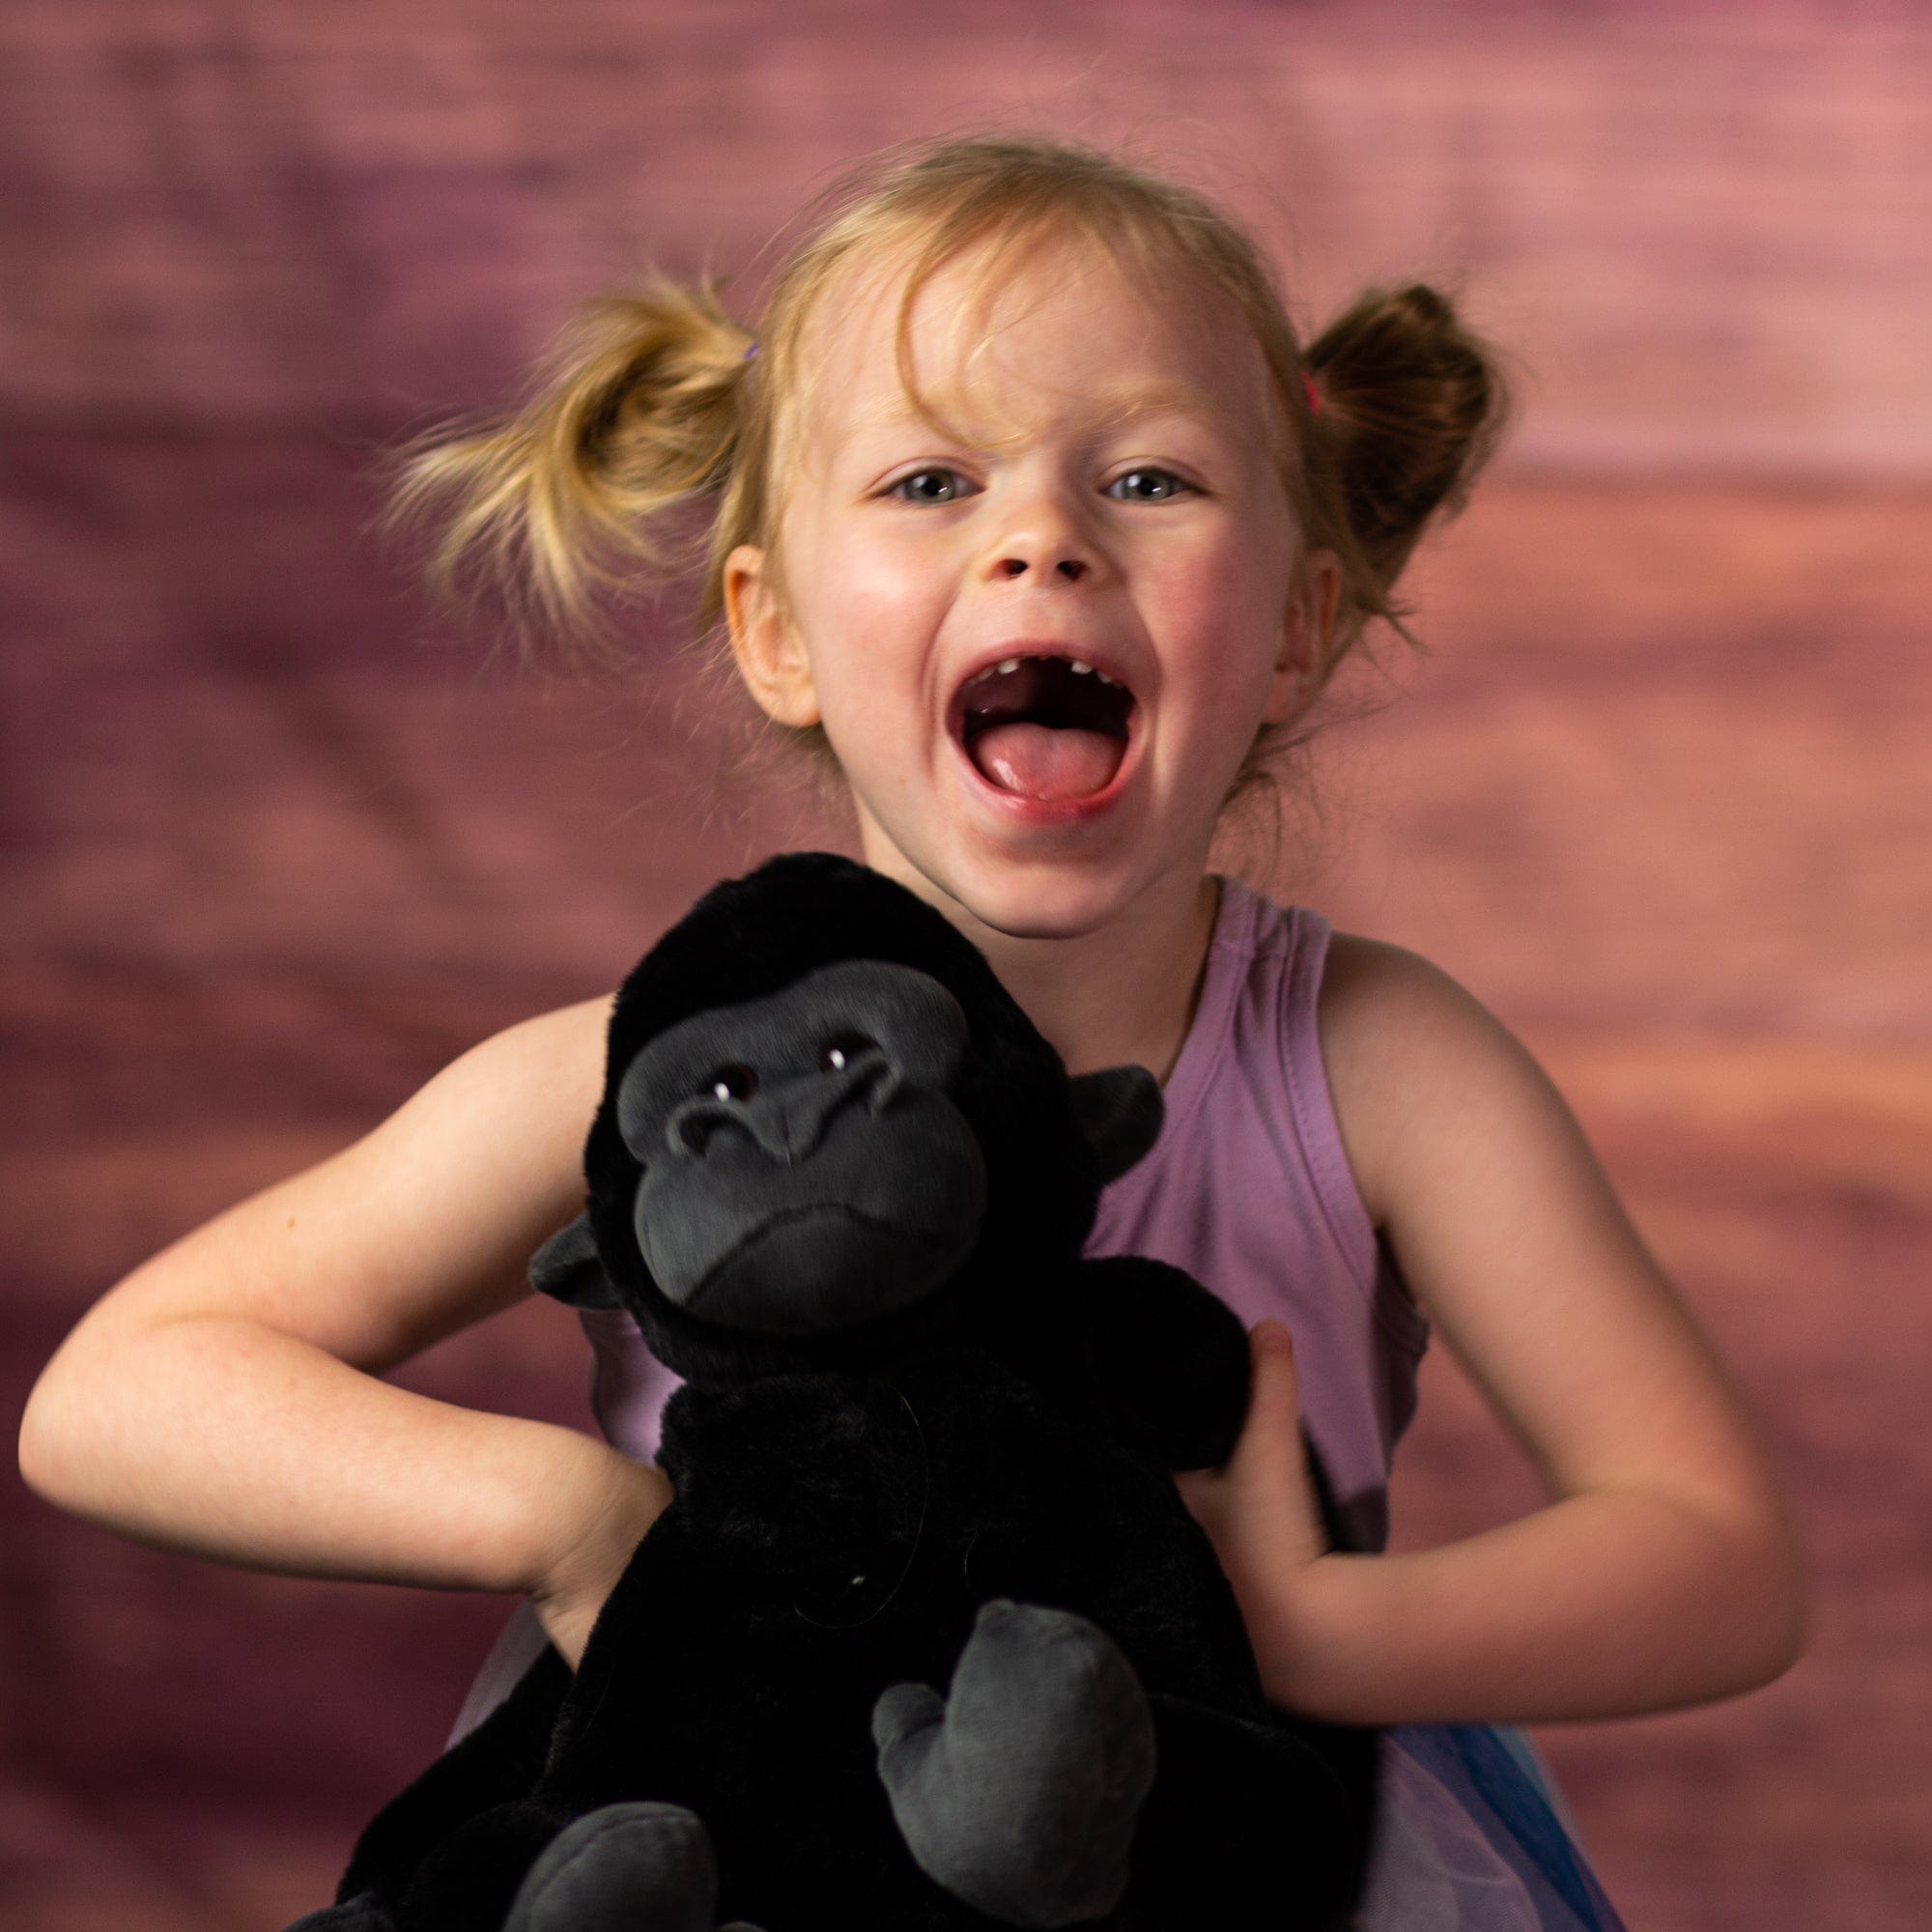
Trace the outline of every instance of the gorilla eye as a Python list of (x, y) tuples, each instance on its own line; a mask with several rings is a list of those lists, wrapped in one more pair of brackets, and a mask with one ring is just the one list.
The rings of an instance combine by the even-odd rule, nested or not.
[(841, 1071), (855, 1059), (867, 1051), (876, 1050), (877, 1042), (867, 1035), (855, 1031), (840, 1034), (826, 1043), (821, 1052), (820, 1061), (820, 1071)]
[(716, 1069), (704, 1083), (706, 1091), (719, 1101), (743, 1101), (756, 1090), (757, 1080), (753, 1068), (741, 1064), (732, 1064)]

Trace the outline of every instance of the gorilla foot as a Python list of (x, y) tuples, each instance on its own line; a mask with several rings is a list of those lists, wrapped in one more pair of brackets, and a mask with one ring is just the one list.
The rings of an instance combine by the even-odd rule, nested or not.
[(393, 1932), (394, 1918), (379, 1902), (373, 1893), (365, 1891), (350, 1899), (306, 1915), (287, 1928), (285, 1932)]
[[(578, 1819), (554, 1838), (533, 1864), (518, 1892), (502, 1932), (714, 1932), (718, 1878), (715, 1855), (703, 1823), (695, 1813), (669, 1803), (634, 1802), (609, 1805)], [(739, 1923), (721, 1932), (756, 1932), (756, 1928)]]
[(1000, 1600), (982, 1605), (945, 1701), (923, 1684), (899, 1684), (880, 1695), (871, 1719), (881, 1772), (900, 1831), (916, 1861), (937, 1884), (991, 1917), (1025, 1927), (1051, 1928), (1103, 1917), (1119, 1905), (1126, 1888), (1132, 1833), (1154, 1775), (1154, 1727), (1145, 1692), (1130, 1663), (1105, 1632), (1070, 1612)]

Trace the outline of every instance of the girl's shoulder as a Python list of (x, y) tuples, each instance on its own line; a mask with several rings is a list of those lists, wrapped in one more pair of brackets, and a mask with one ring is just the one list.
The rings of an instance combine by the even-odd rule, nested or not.
[(1433, 962), (1401, 945), (1337, 929), (1331, 933), (1317, 1004), (1319, 1038), (1336, 1121), (1371, 1223), (1380, 1230), (1390, 1217), (1398, 1160), (1432, 1124), (1458, 1118), (1469, 1124), (1468, 1103), (1474, 1094), (1513, 1083), (1548, 1084), (1525, 1048), (1467, 989)]
[(470, 1047), (427, 1083), (379, 1132), (407, 1123), (415, 1133), (435, 1133), (487, 1122), (498, 1129), (536, 1119), (572, 1133), (593, 1106), (603, 1082), (606, 1040), (613, 995), (603, 995), (516, 1022)]
[(464, 1058), (485, 1065), (494, 1074), (515, 1069), (564, 1069), (581, 1076), (584, 1068), (593, 1066), (600, 1072), (615, 995), (612, 991), (526, 1018), (484, 1039)]

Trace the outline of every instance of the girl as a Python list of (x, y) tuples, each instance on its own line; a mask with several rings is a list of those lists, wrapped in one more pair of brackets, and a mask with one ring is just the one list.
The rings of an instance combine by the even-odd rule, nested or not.
[[(407, 469), (404, 507), (445, 512), (444, 572), (480, 555), (512, 567), (540, 611), (569, 623), (643, 560), (662, 512), (710, 513), (702, 619), (724, 619), (736, 670), (767, 718), (833, 762), (851, 796), (865, 859), (931, 901), (976, 942), (1072, 1070), (1140, 1061), (1164, 1081), (1168, 1118), (1155, 1151), (1107, 1193), (1090, 1251), (1151, 1253), (1195, 1271), (1255, 1325), (1252, 1412), (1231, 1463), (1181, 1483), (1236, 1592), (1271, 1695), (1321, 1719), (1391, 1726), (1385, 1822), (1362, 1922), (1377, 1927), (1602, 1927), (1617, 1923), (1518, 1723), (1638, 1713), (1729, 1695), (1775, 1678), (1801, 1651), (1807, 1600), (1791, 1517), (1741, 1398), (1619, 1207), (1568, 1109), (1528, 1054), (1469, 994), (1425, 961), (1206, 869), (1226, 805), (1268, 771), (1371, 618), (1395, 621), (1394, 584), (1433, 510), (1458, 506), (1502, 415), (1492, 359), (1430, 289), (1369, 294), (1304, 349), (1250, 242), (1199, 196), (1098, 154), (1040, 141), (982, 137), (895, 150), (847, 181), (776, 277), (755, 334), (674, 286), (599, 305), (524, 412), (499, 431), (430, 443)], [(587, 1314), (604, 1443), (545, 1424), (460, 1410), (381, 1381), (384, 1371), (523, 1294), (528, 1253), (576, 1210), (608, 1006), (600, 1000), (526, 1022), (467, 1053), (360, 1144), (222, 1215), (132, 1273), (85, 1316), (39, 1381), (21, 1429), (21, 1469), (41, 1494), (122, 1531), (262, 1568), (524, 1595), (457, 1724), (480, 1718), (546, 1639), (574, 1664), (609, 1589), (670, 1492), (651, 1460), (666, 1385), (626, 1317)], [(1434, 1324), (1543, 1471), (1551, 1503), (1524, 1520), (1419, 1554), (1383, 1555), (1387, 1465)], [(1353, 1548), (1321, 1551), (1296, 1432), (1303, 1411), (1347, 1507)]]

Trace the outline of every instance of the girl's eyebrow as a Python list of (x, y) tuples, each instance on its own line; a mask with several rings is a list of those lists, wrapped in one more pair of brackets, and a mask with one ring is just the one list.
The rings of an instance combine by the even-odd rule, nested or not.
[[(1187, 416), (1211, 429), (1225, 429), (1230, 421), (1227, 409), (1194, 386), (1146, 383), (1093, 398), (1067, 412), (1075, 422), (1099, 427), (1115, 427), (1151, 415), (1173, 414)], [(912, 426), (925, 427), (923, 420), (902, 398), (895, 402), (876, 404), (861, 412), (840, 436), (837, 448), (841, 451), (860, 437), (873, 431), (886, 432)]]
[(1113, 394), (1099, 413), (1099, 420), (1113, 422), (1132, 420), (1146, 415), (1172, 413), (1191, 416), (1216, 427), (1227, 420), (1227, 409), (1200, 389), (1187, 385), (1146, 383)]

